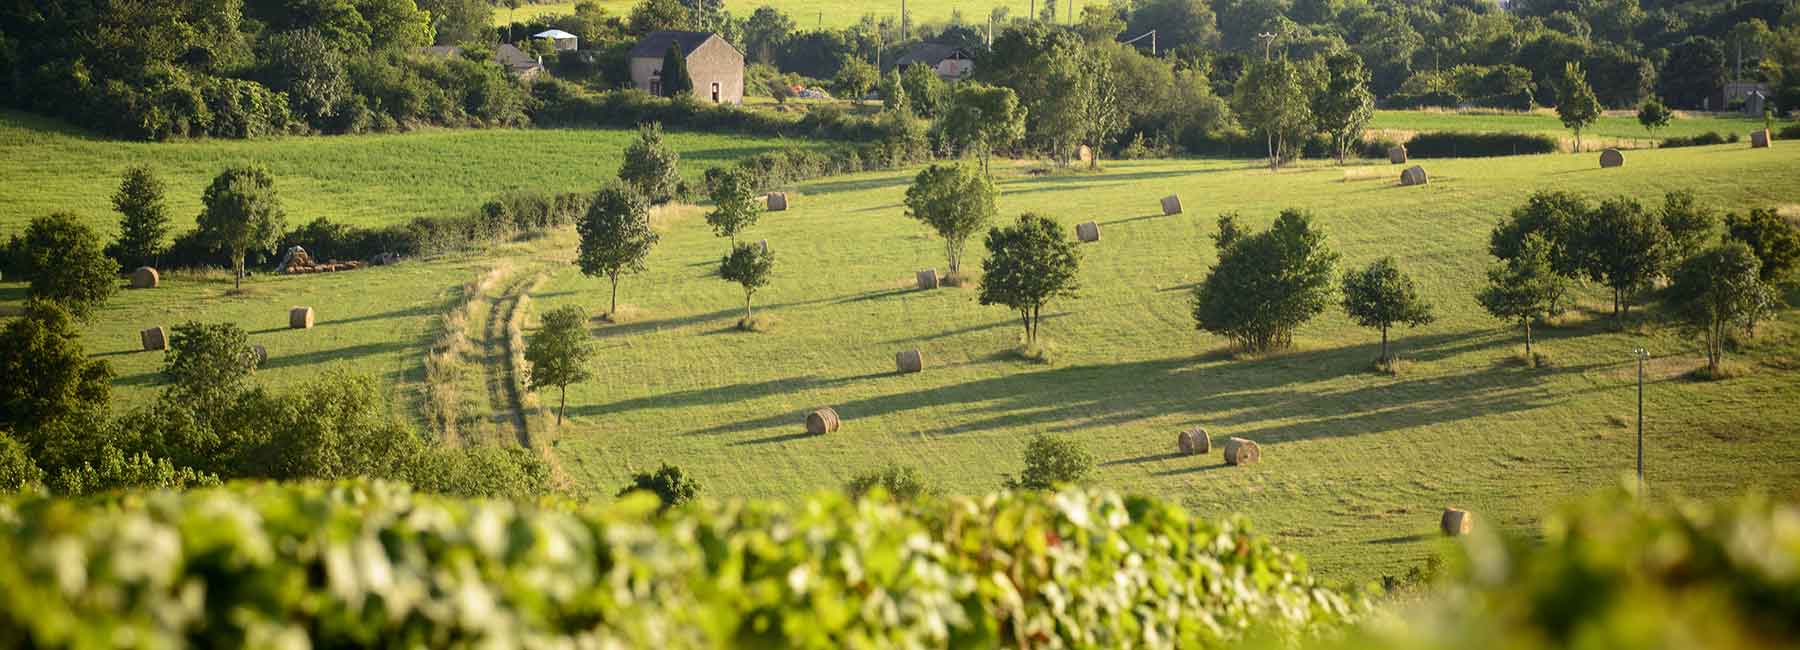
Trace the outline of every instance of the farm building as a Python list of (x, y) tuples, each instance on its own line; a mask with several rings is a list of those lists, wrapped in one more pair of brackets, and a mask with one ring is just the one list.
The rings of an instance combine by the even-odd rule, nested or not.
[(741, 104), (744, 90), (744, 54), (717, 34), (709, 32), (659, 31), (648, 34), (629, 53), (631, 74), (635, 87), (655, 95), (662, 95), (662, 65), (665, 54), (673, 44), (685, 57), (692, 83), (695, 98), (721, 103)]
[(559, 29), (551, 29), (533, 35), (534, 39), (550, 40), (556, 50), (578, 50), (578, 36)]
[(921, 43), (911, 47), (897, 59), (895, 65), (901, 68), (910, 65), (920, 64), (932, 67), (942, 79), (949, 81), (964, 79), (973, 74), (974, 60), (971, 54), (966, 50), (947, 45), (932, 43)]
[[(526, 54), (511, 44), (502, 44), (496, 48), (492, 60), (503, 67), (511, 76), (523, 80), (531, 80), (544, 71), (544, 64), (537, 58)], [(434, 56), (451, 57), (460, 56), (462, 48), (454, 46), (433, 46), (420, 49), (421, 53)]]

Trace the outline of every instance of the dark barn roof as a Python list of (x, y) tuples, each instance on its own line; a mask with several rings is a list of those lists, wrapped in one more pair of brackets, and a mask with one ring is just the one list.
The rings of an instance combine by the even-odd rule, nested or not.
[(659, 57), (664, 56), (672, 43), (678, 44), (684, 57), (690, 55), (715, 34), (711, 32), (669, 31), (657, 31), (646, 35), (640, 42), (629, 51), (628, 56), (632, 58)]

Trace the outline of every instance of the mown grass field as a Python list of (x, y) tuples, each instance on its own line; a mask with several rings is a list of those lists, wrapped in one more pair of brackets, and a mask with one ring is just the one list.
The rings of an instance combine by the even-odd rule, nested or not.
[[(1656, 494), (1712, 495), (1755, 487), (1800, 496), (1800, 403), (1800, 333), (1789, 311), (1737, 358), (1753, 370), (1747, 378), (1696, 384), (1679, 376), (1701, 363), (1697, 344), (1674, 328), (1642, 323), (1615, 332), (1598, 293), (1566, 325), (1542, 332), (1541, 348), (1554, 366), (1534, 371), (1511, 364), (1518, 335), (1481, 312), (1471, 297), (1489, 262), (1484, 243), (1491, 224), (1534, 189), (1565, 188), (1597, 196), (1626, 194), (1659, 201), (1663, 190), (1691, 188), (1709, 202), (1731, 208), (1800, 202), (1800, 151), (1751, 150), (1747, 145), (1631, 153), (1626, 168), (1600, 171), (1592, 154), (1428, 162), (1434, 181), (1422, 189), (1396, 186), (1397, 166), (1311, 167), (1272, 175), (1241, 162), (1114, 162), (1103, 176), (1028, 177), (1007, 171), (1002, 182), (1002, 212), (1039, 211), (1069, 225), (1092, 219), (1102, 224), (1102, 242), (1083, 246), (1082, 298), (1054, 304), (1042, 328), (1058, 352), (1048, 366), (1013, 359), (1019, 331), (1012, 313), (976, 304), (974, 289), (910, 290), (914, 270), (942, 265), (939, 243), (901, 214), (908, 174), (870, 174), (803, 184), (792, 211), (769, 214), (746, 238), (767, 240), (777, 253), (776, 280), (756, 300), (775, 325), (766, 333), (737, 332), (742, 293), (710, 274), (727, 244), (711, 235), (697, 214), (668, 225), (647, 274), (625, 281), (626, 323), (593, 327), (600, 354), (596, 380), (570, 390), (571, 421), (557, 434), (556, 451), (585, 494), (610, 494), (634, 471), (676, 462), (715, 493), (781, 498), (836, 486), (858, 472), (893, 462), (916, 465), (933, 484), (953, 492), (990, 491), (1018, 464), (1031, 433), (1060, 433), (1080, 441), (1101, 460), (1096, 483), (1175, 498), (1210, 516), (1241, 510), (1329, 573), (1358, 579), (1402, 571), (1430, 553), (1439, 511), (1448, 504), (1474, 509), (1483, 524), (1529, 533), (1538, 514), (1563, 497), (1610, 484), (1633, 466), (1633, 347), (1651, 350), (1647, 464)], [(1369, 372), (1379, 338), (1333, 311), (1299, 331), (1297, 351), (1244, 361), (1192, 326), (1187, 293), (1213, 260), (1214, 215), (1231, 209), (1259, 228), (1289, 206), (1312, 209), (1348, 268), (1393, 254), (1438, 308), (1438, 323), (1398, 334), (1397, 348), (1413, 365), (1399, 378)], [(1176, 457), (1175, 434), (1197, 424), (1216, 437), (1247, 436), (1264, 444), (1264, 464), (1226, 468), (1218, 456)], [(605, 308), (604, 284), (565, 269), (535, 295), (537, 309), (577, 302), (595, 313)], [(846, 419), (840, 433), (804, 436), (804, 413), (828, 404)], [(930, 366), (923, 374), (894, 375), (895, 352), (921, 348)], [(1160, 217), (1157, 197), (1180, 192), (1188, 213)]]
[[(801, 30), (819, 27), (840, 28), (856, 24), (864, 15), (897, 16), (900, 10), (899, 2), (807, 0), (726, 0), (725, 6), (737, 18), (747, 17), (759, 7), (766, 5), (774, 7), (790, 17)], [(954, 13), (960, 11), (964, 23), (985, 25), (987, 17), (994, 8), (1006, 6), (1010, 17), (1021, 17), (1030, 12), (1033, 3), (1017, 0), (980, 0), (969, 2), (954, 0), (909, 0), (907, 10), (917, 23), (941, 23), (949, 21)], [(501, 26), (514, 22), (525, 22), (534, 17), (572, 14), (577, 3), (572, 1), (521, 5), (515, 13), (503, 6), (495, 7), (492, 22)], [(628, 16), (637, 0), (592, 0), (610, 14)], [(1074, 11), (1078, 19), (1082, 7), (1091, 4), (1104, 5), (1096, 0), (1079, 0)], [(1067, 12), (1068, 6), (1059, 2), (1059, 21)], [(1043, 4), (1039, 2), (1034, 5), (1041, 11)]]
[[(199, 210), (202, 191), (226, 165), (242, 162), (265, 163), (275, 175), (291, 228), (322, 216), (341, 223), (369, 226), (402, 223), (415, 217), (463, 214), (507, 190), (592, 191), (616, 176), (624, 148), (637, 137), (635, 130), (553, 129), (437, 130), (400, 134), (143, 143), (108, 140), (23, 113), (0, 111), (0, 176), (6, 179), (0, 194), (0, 233), (15, 231), (37, 216), (61, 209), (77, 213), (111, 237), (117, 230), (117, 216), (109, 202), (124, 169), (135, 164), (150, 165), (168, 184), (167, 201), (178, 231), (190, 229)], [(697, 180), (705, 168), (764, 151), (807, 143), (731, 135), (669, 132), (668, 139), (682, 156), (682, 173)]]
[[(1538, 133), (1560, 137), (1572, 143), (1573, 135), (1560, 121), (1553, 109), (1540, 109), (1530, 112), (1520, 112), (1417, 110), (1378, 110), (1369, 126), (1370, 130), (1406, 132), (1493, 132)], [(1750, 131), (1764, 128), (1762, 119), (1723, 114), (1680, 114), (1667, 126), (1651, 134), (1638, 122), (1634, 111), (1609, 111), (1583, 133), (1584, 148), (1589, 148), (1591, 138), (1647, 141), (1670, 137), (1689, 137), (1711, 132), (1727, 135), (1734, 133), (1747, 140)]]
[[(1489, 262), (1484, 243), (1491, 224), (1535, 189), (1553, 188), (1658, 201), (1665, 190), (1688, 189), (1724, 208), (1800, 204), (1800, 149), (1729, 146), (1629, 152), (1625, 168), (1600, 170), (1593, 154), (1425, 162), (1431, 185), (1401, 189), (1396, 166), (1308, 164), (1272, 175), (1249, 161), (1111, 161), (1105, 174), (1026, 175), (1022, 164), (999, 166), (1002, 213), (1041, 212), (1069, 225), (1092, 219), (1102, 224), (1102, 241), (1083, 246), (1082, 295), (1049, 308), (1042, 331), (1056, 351), (1050, 365), (1015, 359), (1018, 325), (1004, 308), (979, 306), (974, 289), (911, 290), (915, 270), (942, 266), (941, 245), (901, 212), (910, 172), (874, 173), (801, 183), (790, 211), (769, 214), (746, 238), (767, 239), (777, 254), (775, 281), (755, 299), (771, 331), (737, 332), (742, 293), (712, 273), (727, 244), (711, 234), (697, 208), (663, 210), (656, 218), (663, 237), (645, 274), (625, 280), (622, 324), (595, 323), (596, 379), (569, 390), (570, 421), (546, 437), (578, 496), (607, 499), (634, 473), (670, 461), (696, 476), (708, 494), (784, 498), (837, 486), (856, 473), (894, 462), (917, 466), (933, 485), (950, 492), (990, 491), (1012, 472), (1031, 433), (1074, 437), (1098, 457), (1097, 485), (1170, 497), (1207, 516), (1241, 511), (1327, 574), (1360, 580), (1403, 571), (1433, 552), (1438, 511), (1447, 504), (1473, 509), (1482, 524), (1528, 534), (1541, 514), (1564, 497), (1609, 484), (1633, 466), (1633, 347), (1650, 349), (1647, 462), (1653, 494), (1717, 495), (1757, 488), (1800, 497), (1799, 313), (1786, 311), (1734, 357), (1750, 374), (1724, 382), (1694, 383), (1680, 376), (1701, 363), (1698, 344), (1674, 328), (1646, 321), (1613, 328), (1597, 291), (1565, 323), (1539, 332), (1552, 367), (1532, 370), (1511, 363), (1518, 335), (1482, 313), (1470, 298)], [(503, 435), (512, 424), (495, 368), (505, 356), (493, 321), (508, 287), (531, 287), (528, 313), (576, 302), (596, 314), (605, 307), (605, 284), (573, 270), (573, 234), (563, 232), (490, 252), (321, 276), (255, 276), (234, 296), (224, 278), (173, 275), (159, 291), (123, 291), (86, 329), (85, 346), (115, 366), (120, 408), (153, 397), (163, 354), (135, 352), (139, 327), (190, 320), (238, 322), (272, 353), (258, 381), (281, 390), (335, 369), (378, 374), (405, 413), (417, 419), (426, 393), (424, 360), (469, 283), (502, 266), (510, 270), (469, 309), (467, 368), (455, 382), (470, 426)], [(1369, 372), (1379, 337), (1333, 311), (1299, 331), (1296, 351), (1259, 359), (1238, 359), (1218, 339), (1193, 330), (1187, 294), (1213, 260), (1214, 215), (1233, 210), (1260, 229), (1284, 206), (1312, 210), (1349, 268), (1392, 254), (1439, 309), (1436, 324), (1396, 334), (1396, 350), (1412, 364), (1400, 377)], [(392, 167), (314, 171), (363, 179), (312, 199), (346, 206), (430, 201), (457, 181), (414, 180)], [(1176, 457), (1175, 434), (1196, 425), (1262, 442), (1264, 463), (1242, 468), (1223, 467), (1219, 455)], [(203, 146), (249, 147), (286, 161), (331, 140), (124, 146), (76, 139), (64, 146), (135, 149), (209, 169)], [(845, 428), (824, 438), (803, 435), (804, 413), (827, 404), (842, 413)], [(313, 331), (285, 330), (285, 309), (303, 303), (319, 310)], [(923, 374), (894, 375), (895, 352), (922, 349), (929, 366)], [(1174, 191), (1184, 197), (1185, 215), (1161, 217), (1156, 199)], [(35, 190), (8, 190), (7, 203), (48, 202)], [(0, 284), (0, 305), (17, 305), (24, 288)], [(102, 207), (114, 181), (103, 173), (91, 200)], [(549, 430), (540, 411), (530, 418), (533, 434)], [(552, 406), (554, 394), (526, 401)]]

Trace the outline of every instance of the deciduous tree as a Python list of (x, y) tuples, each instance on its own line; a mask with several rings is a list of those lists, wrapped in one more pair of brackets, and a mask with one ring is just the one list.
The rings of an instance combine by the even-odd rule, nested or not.
[(722, 259), (719, 272), (723, 279), (739, 283), (743, 288), (745, 295), (745, 317), (739, 326), (747, 328), (753, 315), (751, 305), (754, 292), (768, 284), (771, 279), (774, 254), (764, 247), (743, 243), (734, 245), (732, 252)]
[(1658, 217), (1635, 200), (1624, 198), (1604, 200), (1592, 214), (1582, 235), (1581, 255), (1588, 277), (1612, 289), (1615, 318), (1628, 315), (1633, 292), (1668, 270), (1671, 250), (1669, 232)]
[(647, 201), (630, 187), (619, 182), (597, 191), (583, 218), (577, 225), (580, 242), (576, 264), (584, 274), (593, 277), (605, 276), (610, 281), (611, 291), (608, 314), (616, 314), (618, 285), (622, 276), (645, 271), (648, 255), (659, 240), (659, 235), (649, 226)]
[(1561, 293), (1565, 278), (1554, 271), (1551, 261), (1551, 246), (1540, 236), (1532, 233), (1523, 240), (1517, 252), (1487, 272), (1488, 282), (1476, 295), (1477, 302), (1494, 317), (1502, 320), (1518, 322), (1524, 331), (1526, 355), (1531, 356), (1533, 320), (1550, 315), (1554, 301)]
[(88, 318), (118, 290), (117, 263), (106, 256), (100, 235), (69, 212), (60, 212), (31, 220), (20, 242), (21, 266), (30, 283), (29, 294), (34, 298), (55, 302), (76, 318)]
[(639, 125), (639, 138), (626, 148), (622, 165), (618, 174), (619, 178), (634, 188), (653, 204), (667, 203), (677, 197), (680, 179), (678, 167), (679, 155), (665, 141), (662, 126), (658, 121)]
[(213, 180), (202, 196), (203, 209), (197, 219), (197, 237), (217, 251), (228, 254), (234, 269), (234, 286), (240, 288), (245, 266), (245, 256), (252, 250), (272, 252), (285, 225), (285, 214), (275, 190), (274, 179), (267, 169), (259, 165), (240, 165), (227, 168)]
[(678, 467), (664, 463), (655, 472), (641, 472), (634, 475), (632, 482), (617, 494), (621, 497), (636, 491), (650, 492), (658, 497), (663, 511), (682, 505), (697, 497), (700, 487), (696, 480), (686, 474)]
[(1074, 297), (1079, 287), (1077, 278), (1080, 257), (1073, 241), (1066, 237), (1061, 226), (1048, 218), (1029, 213), (1020, 216), (1014, 225), (989, 230), (985, 243), (990, 255), (983, 263), (983, 274), (980, 285), (979, 303), (983, 305), (1004, 305), (1019, 313), (1028, 344), (1036, 342), (1042, 307), (1058, 297)]
[(1558, 85), (1556, 111), (1563, 125), (1574, 132), (1576, 152), (1582, 151), (1581, 132), (1596, 121), (1600, 115), (1602, 108), (1579, 63), (1571, 61), (1566, 64)]
[(555, 386), (560, 391), (557, 424), (561, 425), (566, 409), (566, 386), (588, 380), (592, 375), (588, 367), (592, 356), (592, 349), (586, 329), (587, 316), (579, 306), (567, 305), (553, 310), (542, 317), (540, 330), (527, 342), (524, 358), (529, 365), (529, 384), (532, 391)]
[(979, 160), (984, 174), (990, 174), (990, 159), (994, 149), (1011, 147), (1022, 139), (1025, 133), (1025, 113), (1014, 91), (1004, 87), (990, 86), (976, 82), (965, 82), (958, 85), (954, 91), (947, 110), (941, 121), (946, 134), (950, 140), (966, 150), (973, 150)]
[(1726, 218), (1727, 236), (1730, 240), (1744, 242), (1760, 261), (1760, 276), (1766, 284), (1779, 284), (1793, 279), (1796, 269), (1800, 269), (1800, 226), (1785, 219), (1773, 208), (1754, 208), (1745, 213), (1733, 213)]
[(1078, 484), (1093, 472), (1095, 458), (1078, 444), (1067, 439), (1039, 433), (1028, 443), (1024, 455), (1024, 470), (1016, 477), (1008, 476), (1004, 482), (1004, 488), (1015, 490), (1051, 490), (1061, 485)]
[(113, 374), (107, 362), (88, 358), (78, 340), (79, 334), (66, 310), (54, 303), (34, 298), (27, 303), (24, 317), (10, 319), (0, 331), (0, 375), (6, 378), (0, 382), (0, 430), (12, 429), (17, 435), (83, 411), (104, 407), (109, 399)]
[(1291, 154), (1288, 150), (1289, 141), (1303, 139), (1313, 120), (1310, 104), (1310, 96), (1300, 66), (1283, 58), (1251, 64), (1235, 86), (1231, 105), (1245, 125), (1264, 135), (1271, 170), (1277, 169)]
[(1710, 249), (1689, 259), (1676, 270), (1667, 297), (1688, 327), (1703, 334), (1706, 343), (1709, 372), (1716, 376), (1724, 353), (1727, 334), (1734, 327), (1749, 327), (1774, 302), (1773, 290), (1760, 279), (1760, 262), (1750, 248), (1742, 242), (1733, 241)]
[(1227, 229), (1236, 232), (1235, 221), (1221, 219), (1221, 247), (1217, 262), (1203, 281), (1193, 291), (1193, 314), (1198, 328), (1227, 338), (1248, 351), (1263, 352), (1291, 345), (1293, 331), (1325, 310), (1331, 302), (1337, 253), (1332, 252), (1308, 213), (1294, 209), (1284, 210), (1269, 230), (1253, 234), (1228, 234)]
[(748, 171), (738, 168), (721, 168), (718, 174), (709, 174), (712, 178), (709, 194), (715, 208), (706, 215), (706, 220), (717, 236), (727, 237), (735, 247), (736, 235), (756, 225), (764, 211), (763, 197), (757, 190), (756, 178)]
[(1350, 153), (1361, 144), (1363, 130), (1373, 117), (1374, 98), (1368, 87), (1370, 75), (1363, 65), (1361, 57), (1350, 51), (1339, 51), (1325, 59), (1326, 84), (1322, 91), (1314, 94), (1311, 101), (1311, 108), (1316, 128), (1331, 138), (1333, 152), (1339, 164), (1343, 164)]
[(1380, 361), (1387, 362), (1391, 358), (1388, 352), (1389, 328), (1402, 324), (1414, 327), (1431, 323), (1434, 319), (1432, 306), (1419, 296), (1411, 278), (1399, 270), (1393, 258), (1385, 257), (1360, 270), (1346, 273), (1342, 279), (1343, 307), (1352, 320), (1361, 326), (1379, 329), (1382, 337)]
[(931, 227), (944, 241), (949, 274), (954, 275), (959, 272), (967, 240), (989, 224), (997, 214), (995, 185), (984, 176), (960, 165), (934, 165), (919, 172), (905, 195), (906, 215)]

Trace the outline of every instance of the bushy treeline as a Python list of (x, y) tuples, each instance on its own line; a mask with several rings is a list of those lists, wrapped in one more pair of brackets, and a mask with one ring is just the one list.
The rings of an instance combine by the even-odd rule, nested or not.
[(268, 357), (237, 325), (189, 322), (165, 332), (170, 350), (160, 371), (165, 387), (154, 402), (113, 415), (109, 396), (113, 374), (108, 363), (85, 356), (70, 314), (52, 302), (33, 298), (24, 316), (7, 321), (0, 344), (0, 368), (12, 378), (0, 392), (0, 491), (36, 490), (75, 495), (134, 488), (186, 488), (239, 479), (383, 478), (404, 481), (430, 491), (469, 495), (532, 496), (548, 490), (548, 472), (534, 451), (515, 446), (445, 447), (426, 440), (412, 424), (398, 418), (372, 377), (330, 372), (288, 393), (274, 393), (255, 383), (254, 375)]
[[(79, 647), (86, 632), (100, 630), (147, 645), (249, 645), (493, 647), (548, 645), (679, 648), (1076, 647), (1218, 648), (1253, 637), (1298, 642), (1334, 633), (1368, 612), (1367, 599), (1321, 585), (1299, 557), (1280, 550), (1237, 518), (1206, 522), (1162, 500), (1076, 490), (945, 498), (923, 496), (904, 503), (821, 494), (799, 503), (698, 501), (658, 514), (658, 499), (637, 496), (606, 506), (466, 500), (422, 495), (392, 483), (253, 484), (80, 501), (15, 497), (0, 502), (0, 636), (41, 648)], [(57, 579), (71, 570), (88, 577), (76, 583)]]
[(484, 0), (340, 0), (180, 2), (173, 0), (121, 3), (92, 0), (46, 0), (0, 6), (0, 102), (60, 118), (115, 136), (155, 140), (188, 136), (247, 137), (285, 133), (348, 133), (409, 128), (416, 125), (510, 126), (528, 123), (526, 91), (489, 58), (492, 49), (476, 45), (459, 57), (426, 55), (417, 51), (441, 37), (453, 38), (488, 8)]

